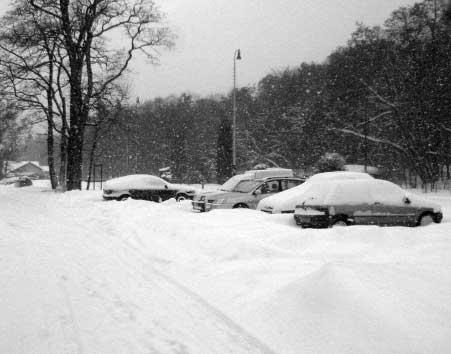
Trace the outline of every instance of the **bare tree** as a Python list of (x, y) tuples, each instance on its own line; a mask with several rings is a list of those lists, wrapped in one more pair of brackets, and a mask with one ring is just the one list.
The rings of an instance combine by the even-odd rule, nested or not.
[[(172, 45), (170, 30), (163, 24), (163, 17), (152, 0), (133, 0), (129, 1), (117, 0), (62, 0), (58, 1), (38, 0), (18, 0), (14, 3), (16, 10), (22, 8), (33, 20), (33, 26), (40, 28), (49, 28), (48, 43), (39, 38), (39, 45), (32, 41), (16, 42), (14, 46), (6, 49), (11, 60), (9, 64), (22, 61), (21, 88), (31, 81), (31, 86), (47, 88), (47, 104), (42, 100), (35, 101), (29, 91), (21, 92), (22, 97), (30, 100), (32, 104), (39, 105), (46, 114), (49, 125), (56, 129), (53, 119), (53, 112), (57, 112), (62, 119), (59, 129), (62, 135), (61, 150), (67, 158), (67, 190), (81, 189), (84, 135), (94, 105), (111, 91), (117, 80), (124, 75), (134, 55), (138, 52), (142, 53), (152, 62), (156, 62), (159, 54), (156, 48)], [(123, 48), (107, 48), (106, 38), (120, 37)], [(15, 25), (20, 24), (30, 30), (29, 23), (20, 23), (20, 19), (17, 15)], [(66, 97), (69, 102), (67, 112), (65, 104)], [(22, 57), (30, 59), (24, 65)], [(46, 73), (44, 81), (42, 71)], [(54, 103), (58, 108), (53, 109)]]
[(56, 85), (56, 81), (61, 80), (61, 75), (56, 74), (61, 71), (61, 64), (56, 60), (57, 45), (55, 27), (48, 21), (46, 17), (33, 12), (31, 7), (25, 2), (18, 1), (15, 8), (2, 18), (1, 23), (2, 30), (0, 34), (0, 73), (3, 95), (15, 99), (19, 107), (25, 110), (31, 110), (38, 113), (36, 122), (39, 122), (39, 117), (46, 117), (41, 120), (47, 121), (47, 142), (49, 170), (52, 188), (56, 188), (57, 184), (54, 156), (54, 145), (55, 115), (61, 116), (61, 102), (56, 95), (57, 87), (63, 87), (60, 81)]

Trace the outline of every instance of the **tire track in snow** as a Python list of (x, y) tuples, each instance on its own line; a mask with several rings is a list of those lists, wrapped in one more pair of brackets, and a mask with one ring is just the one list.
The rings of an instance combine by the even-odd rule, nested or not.
[[(129, 238), (124, 238), (123, 235), (115, 235), (116, 240), (118, 241), (135, 255), (141, 258), (144, 264), (148, 263), (148, 267), (152, 274), (149, 274), (147, 271), (142, 274), (148, 281), (151, 281), (151, 276), (156, 275), (169, 285), (169, 288), (174, 288), (184, 294), (188, 300), (193, 302), (201, 310), (211, 314), (215, 319), (219, 319), (219, 323), (222, 323), (229, 334), (245, 344), (246, 353), (251, 353), (256, 352), (264, 354), (274, 354), (276, 353), (264, 343), (248, 332), (242, 327), (223, 312), (211, 304), (204, 298), (167, 274), (157, 269), (153, 264), (160, 263), (159, 257), (155, 257), (150, 254), (146, 254), (129, 242)], [(104, 208), (105, 223), (112, 232), (112, 229), (108, 221), (113, 216), (109, 215), (108, 210)], [(172, 294), (178, 292), (168, 291)]]
[[(49, 314), (41, 314), (43, 322), (63, 315), (67, 322), (63, 327), (68, 330), (66, 334), (53, 332), (48, 344), (54, 349), (43, 349), (36, 332), (41, 329), (33, 325), (25, 332), (33, 334), (26, 347), (38, 353), (58, 353), (58, 348), (80, 353), (87, 352), (99, 352), (88, 333), (85, 311), (93, 310), (93, 302), (86, 303), (87, 296), (80, 286), (92, 273), (94, 279), (98, 274), (103, 298), (96, 303), (104, 307), (98, 313), (107, 315), (107, 324), (100, 329), (100, 333), (109, 326), (115, 329), (127, 325), (127, 332), (119, 332), (118, 343), (133, 353), (142, 353), (144, 348), (154, 352), (191, 352), (247, 354), (251, 353), (272, 354), (272, 350), (198, 295), (163, 272), (154, 267), (156, 260), (137, 249), (111, 226), (111, 212), (99, 213), (99, 206), (82, 200), (79, 206), (56, 196), (45, 196), (38, 194), (15, 192), (4, 197), (9, 209), (5, 219), (14, 222), (18, 220), (17, 215), (32, 213), (32, 220), (28, 220), (19, 231), (21, 240), (17, 247), (31, 247), (26, 253), (26, 259), (31, 262), (22, 265), (25, 271), (44, 272), (34, 282), (48, 276), (41, 289), (31, 287), (38, 293), (32, 294), (35, 299), (21, 298), (27, 308), (31, 305), (39, 307), (54, 301), (55, 309)], [(86, 269), (90, 263), (94, 264), (96, 255), (103, 260), (110, 259), (107, 268), (115, 263), (113, 271), (121, 271), (121, 276), (134, 275), (132, 281), (141, 280), (151, 302), (140, 303), (142, 296), (137, 300), (130, 297), (131, 291), (122, 284), (115, 284), (109, 273), (95, 274), (92, 269)], [(110, 300), (117, 297), (125, 307), (134, 305), (133, 301), (138, 301), (136, 309), (141, 323), (131, 318), (118, 319), (106, 311), (117, 308), (117, 303)], [(6, 347), (10, 352), (16, 352), (13, 343), (7, 340)], [(144, 330), (154, 334), (156, 338), (143, 337)], [(27, 279), (23, 279), (21, 287), (26, 287), (17, 291), (27, 290)], [(50, 299), (45, 299), (45, 294), (52, 294)]]

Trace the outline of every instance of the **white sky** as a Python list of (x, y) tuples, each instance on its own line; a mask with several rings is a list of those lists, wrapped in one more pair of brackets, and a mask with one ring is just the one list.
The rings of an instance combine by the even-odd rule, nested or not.
[[(237, 86), (253, 85), (273, 70), (298, 65), (303, 62), (322, 61), (337, 47), (346, 43), (354, 29), (357, 21), (370, 25), (382, 24), (392, 11), (401, 6), (413, 4), (416, 0), (163, 0), (156, 0), (167, 14), (169, 23), (178, 37), (175, 48), (168, 52), (162, 52), (160, 65), (153, 66), (140, 59), (134, 60), (131, 66), (133, 73), (132, 80), (132, 94), (143, 99), (185, 92), (203, 95), (228, 92), (232, 87), (233, 54), (235, 49), (241, 48), (243, 59), (237, 63)], [(0, 0), (0, 13), (4, 11), (7, 1)]]

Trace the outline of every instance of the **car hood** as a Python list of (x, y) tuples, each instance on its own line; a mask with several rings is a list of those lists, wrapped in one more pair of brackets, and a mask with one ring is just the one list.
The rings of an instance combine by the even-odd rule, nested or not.
[(195, 188), (191, 186), (183, 184), (178, 184), (168, 183), (168, 187), (171, 189), (176, 190), (179, 192), (181, 192), (189, 194), (194, 194), (198, 192), (198, 189)]
[(438, 204), (420, 196), (416, 194), (411, 193), (407, 193), (407, 197), (410, 199), (411, 203), (410, 205), (413, 207), (424, 208), (428, 208), (433, 209), (434, 212), (441, 212), (441, 206)]

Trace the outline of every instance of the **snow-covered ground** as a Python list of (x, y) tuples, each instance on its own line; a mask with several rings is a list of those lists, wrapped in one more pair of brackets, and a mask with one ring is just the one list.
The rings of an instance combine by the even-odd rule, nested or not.
[(178, 203), (171, 201), (160, 204), (145, 201), (103, 202), (99, 191), (55, 193), (38, 186), (19, 188), (0, 185), (0, 353), (85, 353), (354, 353), (451, 353), (451, 192), (426, 195), (443, 206), (444, 216), (443, 224), (417, 228), (359, 226), (321, 230), (303, 230), (295, 225), (291, 215), (271, 215), (251, 210), (219, 210), (208, 213), (193, 213), (189, 201)]

